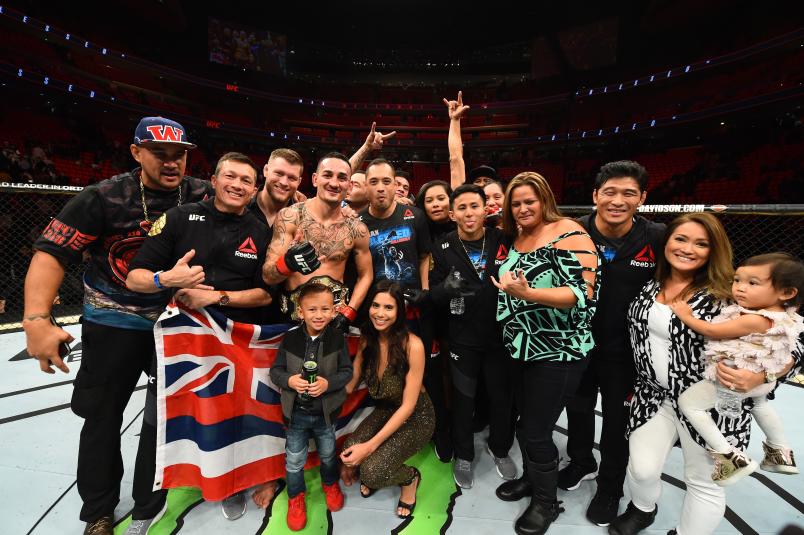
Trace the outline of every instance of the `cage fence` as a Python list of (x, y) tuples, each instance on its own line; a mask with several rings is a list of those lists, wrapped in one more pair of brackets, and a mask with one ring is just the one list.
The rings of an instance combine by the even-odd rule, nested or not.
[[(19, 328), (23, 312), (25, 275), (33, 253), (32, 245), (50, 221), (81, 188), (35, 184), (0, 183), (0, 244), (4, 253), (0, 257), (0, 330)], [(733, 245), (735, 265), (753, 255), (774, 251), (787, 251), (800, 259), (804, 256), (804, 205), (724, 205), (681, 204), (677, 205), (648, 205), (641, 207), (641, 214), (652, 220), (668, 223), (683, 212), (710, 212), (716, 214), (722, 222)], [(65, 323), (76, 322), (81, 313), (83, 294), (83, 264), (66, 266), (65, 276), (53, 309), (55, 316)], [(565, 215), (575, 217), (590, 213), (594, 207), (574, 205), (560, 207)]]

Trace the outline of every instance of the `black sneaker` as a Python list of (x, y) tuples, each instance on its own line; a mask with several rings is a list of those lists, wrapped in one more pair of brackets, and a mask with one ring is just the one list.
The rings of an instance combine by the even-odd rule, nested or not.
[(654, 522), (658, 509), (658, 504), (651, 513), (642, 511), (635, 506), (633, 502), (629, 502), (626, 511), (610, 523), (608, 531), (609, 535), (634, 535), (647, 528)]
[(452, 461), (454, 453), (451, 441), (448, 435), (436, 435), (434, 438), (434, 450), (437, 457), (442, 463), (448, 463)]
[(590, 469), (582, 467), (577, 464), (571, 462), (558, 472), (558, 481), (557, 486), (562, 489), (569, 491), (576, 490), (580, 485), (582, 481), (594, 479), (597, 476), (597, 472), (596, 468)]
[(586, 516), (589, 521), (599, 526), (607, 526), (617, 518), (620, 499), (620, 497), (609, 494), (598, 489), (591, 501), (586, 512)]

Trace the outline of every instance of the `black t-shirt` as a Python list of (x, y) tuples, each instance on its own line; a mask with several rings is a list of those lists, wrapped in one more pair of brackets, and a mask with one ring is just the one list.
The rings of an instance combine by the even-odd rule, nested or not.
[(268, 235), (269, 244), (272, 237), (273, 231), (272, 226), (268, 224), (268, 222), (264, 213), (259, 206), (257, 202), (256, 196), (250, 203), (247, 208), (247, 211), (255, 216), (265, 226), (268, 231), (269, 237)]
[(465, 249), (465, 251), (480, 279), (484, 280), (485, 276), (487, 257), (485, 247), (486, 244), (484, 239), (472, 241), (466, 241), (458, 239)]
[[(601, 257), (601, 262), (604, 264), (613, 261), (617, 254), (617, 252), (625, 242), (625, 237), (615, 238), (605, 236), (597, 231), (595, 227), (596, 240), (594, 240)], [(594, 227), (594, 219), (589, 223)]]
[(665, 225), (650, 221), (640, 216), (635, 217), (631, 230), (622, 238), (615, 240), (619, 242), (615, 253), (610, 259), (605, 257), (606, 251), (603, 247), (611, 247), (612, 239), (601, 234), (595, 225), (595, 212), (577, 220), (586, 229), (601, 254), (600, 287), (596, 312), (592, 320), (592, 332), (595, 342), (594, 354), (609, 360), (632, 360), (628, 326), (626, 316), (629, 304), (655, 272), (657, 261), (662, 253)]
[(139, 330), (150, 330), (166, 303), (163, 295), (132, 292), (125, 285), (129, 264), (144, 241), (151, 226), (166, 210), (177, 206), (180, 198), (182, 204), (199, 202), (213, 192), (209, 182), (190, 177), (184, 177), (178, 190), (161, 191), (144, 188), (145, 205), (148, 213), (148, 222), (145, 217), (140, 186), (140, 169), (131, 172), (122, 174), (89, 186), (67, 203), (58, 215), (52, 220), (35, 243), (34, 248), (52, 255), (64, 264), (81, 262), (84, 252), (89, 253), (89, 261), (84, 277), (85, 286), (84, 317), (96, 323)]
[[(252, 199), (247, 208), (257, 219), (265, 225), (268, 230), (268, 243), (270, 244), (272, 238), (273, 232), (273, 227), (268, 222), (264, 213), (258, 204), (257, 197), (259, 193)], [(286, 206), (290, 206), (294, 204), (293, 198), (290, 198)]]
[(437, 223), (430, 221), (429, 223), (429, 227), (431, 239), (433, 243), (437, 242), (449, 233), (453, 231), (457, 228), (455, 223), (451, 221), (441, 223)]
[[(204, 268), (205, 278), (204, 283), (218, 290), (237, 291), (259, 288), (267, 289), (262, 278), (262, 269), (268, 244), (266, 226), (248, 211), (241, 215), (229, 214), (218, 211), (214, 206), (214, 200), (209, 200), (173, 208), (157, 221), (131, 264), (130, 269), (142, 268), (154, 271), (171, 269), (179, 259), (191, 249), (195, 249), (195, 255), (189, 264), (193, 266), (199, 265)], [(226, 316), (235, 321), (254, 323), (260, 322), (262, 313), (261, 307), (249, 309), (245, 308), (218, 307)]]
[(408, 288), (421, 288), (419, 265), (420, 257), (429, 254), (431, 249), (431, 241), (426, 216), (418, 208), (398, 203), (392, 215), (385, 219), (379, 219), (370, 215), (368, 208), (361, 212), (359, 217), (366, 225), (369, 231), (370, 239), (369, 245), (372, 257), (375, 282), (384, 279), (393, 280)]

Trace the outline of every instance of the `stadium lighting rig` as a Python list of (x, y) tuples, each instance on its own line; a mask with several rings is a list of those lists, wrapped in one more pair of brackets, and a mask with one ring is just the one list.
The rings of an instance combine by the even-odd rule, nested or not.
[[(583, 88), (575, 91), (574, 96), (587, 98), (593, 96), (607, 94), (613, 91), (624, 91), (667, 80), (672, 77), (676, 77), (735, 62), (765, 51), (804, 39), (804, 27), (793, 31), (727, 54), (690, 63), (686, 65), (644, 75), (634, 79), (590, 88)], [(87, 40), (66, 32), (6, 6), (0, 5), (0, 15), (5, 16), (21, 24), (41, 29), (43, 33), (60, 36), (66, 41), (77, 44), (86, 50), (97, 55), (117, 58), (137, 67), (146, 66), (150, 69), (192, 83), (218, 89), (227, 90), (228, 84), (191, 75), (139, 58), (127, 58), (125, 53), (97, 45)], [(324, 99), (312, 99), (291, 97), (247, 88), (239, 88), (238, 93), (277, 102), (294, 103), (304, 106), (320, 106), (333, 109), (351, 108), (356, 109), (373, 109), (369, 103), (330, 101), (328, 105)], [(481, 103), (483, 109), (492, 111), (505, 108), (535, 106), (558, 98), (563, 99), (564, 94), (551, 97), (492, 103)], [(421, 105), (411, 109), (421, 111), (441, 110), (441, 105)], [(435, 66), (441, 65), (430, 62)]]

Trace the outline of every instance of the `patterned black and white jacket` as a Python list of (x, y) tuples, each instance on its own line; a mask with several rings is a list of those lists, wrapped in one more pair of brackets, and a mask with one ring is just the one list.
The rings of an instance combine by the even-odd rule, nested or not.
[[(627, 431), (628, 435), (651, 419), (657, 412), (665, 398), (669, 399), (677, 416), (696, 442), (705, 447), (706, 443), (678, 409), (678, 397), (691, 385), (702, 380), (705, 366), (702, 356), (705, 337), (692, 331), (674, 313), (671, 319), (670, 332), (671, 339), (668, 372), (668, 390), (658, 383), (652, 363), (648, 326), (648, 314), (661, 287), (657, 281), (649, 281), (631, 303), (628, 313), (630, 336), (634, 357), (636, 373), (633, 397), (630, 402), (630, 411)], [(713, 410), (712, 415), (720, 430), (730, 443), (743, 451), (747, 447), (750, 437), (752, 398), (746, 398), (743, 403), (744, 411), (739, 418), (733, 419), (723, 417)], [(718, 314), (724, 303), (714, 298), (705, 291), (700, 289), (687, 301), (696, 317), (708, 321)], [(800, 343), (793, 356), (796, 361), (793, 372), (801, 363), (802, 348)]]

